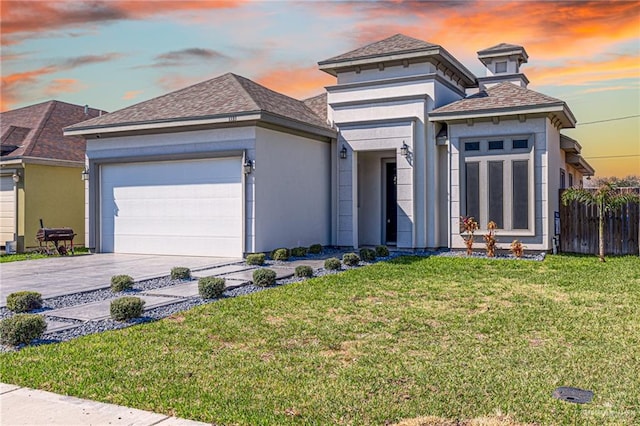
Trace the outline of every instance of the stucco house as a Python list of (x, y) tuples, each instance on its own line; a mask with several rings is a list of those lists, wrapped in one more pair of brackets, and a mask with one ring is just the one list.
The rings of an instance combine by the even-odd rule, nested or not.
[(231, 73), (67, 128), (65, 134), (87, 138), (87, 192), (88, 244), (97, 251), (110, 252), (233, 256), (315, 243), (349, 247), (384, 244), (406, 249), (465, 246), (459, 234), (459, 216), (475, 216), (483, 228), (490, 219), (499, 224), (498, 237), (503, 248), (517, 237), (530, 249), (551, 250), (554, 240), (554, 213), (559, 210), (558, 190), (570, 181), (576, 185), (594, 170), (581, 156), (578, 142), (560, 134), (560, 129), (575, 127), (576, 120), (565, 102), (527, 89), (528, 79), (519, 70), (529, 57), (521, 46), (502, 44), (477, 52), (486, 69), (486, 76), (477, 77), (441, 46), (399, 34), (318, 63), (319, 69), (337, 78), (320, 96), (300, 101), (278, 93)]
[(81, 179), (85, 158), (85, 139), (79, 136), (64, 136), (62, 128), (101, 115), (100, 110), (54, 100), (0, 113), (1, 154), (0, 159), (0, 245), (4, 247), (7, 241), (15, 241), (18, 252), (38, 245), (35, 238), (41, 219), (47, 227), (72, 227), (77, 234), (74, 244), (84, 245), (85, 230), (84, 199), (84, 184)]

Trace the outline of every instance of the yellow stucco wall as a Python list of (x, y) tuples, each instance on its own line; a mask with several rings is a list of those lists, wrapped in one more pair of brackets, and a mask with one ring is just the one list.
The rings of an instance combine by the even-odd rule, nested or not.
[(67, 167), (26, 164), (24, 172), (23, 189), (23, 206), (19, 206), (19, 232), (24, 238), (24, 247), (28, 248), (37, 246), (36, 233), (40, 227), (40, 218), (46, 227), (71, 227), (77, 235), (74, 239), (74, 246), (84, 245), (85, 230), (84, 213), (84, 183), (81, 179), (82, 167)]

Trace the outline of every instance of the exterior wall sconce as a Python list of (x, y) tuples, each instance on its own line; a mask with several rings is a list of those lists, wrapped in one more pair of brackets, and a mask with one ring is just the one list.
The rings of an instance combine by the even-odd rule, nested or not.
[(89, 170), (86, 166), (81, 173), (81, 179), (82, 181), (86, 181), (89, 180)]
[(253, 161), (251, 160), (246, 160), (244, 164), (243, 165), (243, 170), (244, 174), (250, 174), (253, 168)]
[(21, 176), (18, 171), (15, 171), (12, 176), (12, 179), (14, 183), (18, 183), (20, 180)]
[(340, 158), (342, 159), (346, 159), (347, 157), (347, 148), (343, 145), (342, 144), (342, 149), (340, 151)]
[(401, 155), (405, 157), (406, 159), (409, 155), (409, 147), (403, 140), (403, 144), (400, 150)]

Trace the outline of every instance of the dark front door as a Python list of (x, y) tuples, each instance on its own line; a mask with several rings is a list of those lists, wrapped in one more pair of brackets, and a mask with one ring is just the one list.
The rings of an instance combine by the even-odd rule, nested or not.
[(385, 203), (385, 221), (386, 219), (385, 228), (386, 244), (395, 244), (397, 240), (397, 197), (396, 184), (397, 178), (396, 167), (396, 163), (389, 162), (385, 164), (385, 192), (386, 196)]

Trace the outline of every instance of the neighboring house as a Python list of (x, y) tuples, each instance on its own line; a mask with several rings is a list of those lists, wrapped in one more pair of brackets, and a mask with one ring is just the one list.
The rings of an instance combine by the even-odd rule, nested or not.
[(570, 176), (575, 185), (594, 171), (580, 155), (580, 144), (560, 134), (560, 129), (575, 126), (575, 119), (565, 102), (526, 89), (528, 81), (518, 68), (529, 59), (523, 47), (503, 44), (479, 52), (479, 58), (487, 67), (487, 77), (476, 77), (441, 46), (398, 35), (320, 62), (319, 69), (338, 78), (336, 84), (326, 88), (326, 93), (304, 101), (295, 100), (231, 73), (67, 128), (65, 134), (87, 137), (88, 195), (88, 244), (97, 251), (109, 252), (237, 256), (248, 253), (315, 243), (351, 247), (385, 244), (407, 249), (465, 246), (459, 234), (459, 216), (474, 215), (484, 230), (489, 219), (498, 222), (501, 248), (517, 237), (530, 249), (552, 250), (559, 189), (561, 176)]
[(34, 105), (0, 113), (1, 146), (0, 167), (0, 245), (4, 246), (9, 241), (15, 241), (18, 251), (37, 246), (36, 233), (40, 227), (40, 218), (46, 227), (71, 227), (78, 234), (73, 242), (78, 245), (84, 245), (85, 224), (84, 185), (81, 179), (85, 156), (85, 139), (78, 136), (64, 136), (62, 128), (98, 116), (101, 112), (94, 109), (53, 100)]

